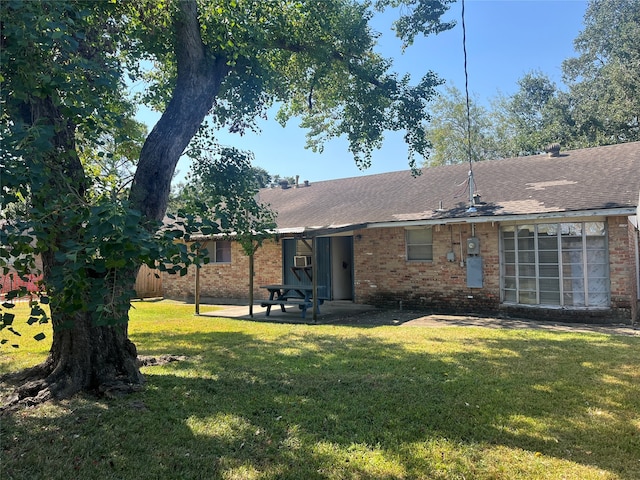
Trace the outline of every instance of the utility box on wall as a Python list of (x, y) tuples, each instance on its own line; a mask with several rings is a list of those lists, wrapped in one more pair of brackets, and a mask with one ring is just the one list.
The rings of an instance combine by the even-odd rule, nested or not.
[(467, 242), (467, 254), (470, 255), (478, 255), (480, 254), (480, 250), (479, 239), (475, 237), (472, 237), (467, 239), (466, 244)]
[(466, 258), (467, 262), (467, 288), (483, 288), (482, 257), (478, 256), (470, 256)]

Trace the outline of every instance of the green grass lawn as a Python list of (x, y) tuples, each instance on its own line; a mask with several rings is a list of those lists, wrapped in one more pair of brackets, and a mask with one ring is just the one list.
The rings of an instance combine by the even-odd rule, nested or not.
[[(97, 399), (85, 396), (21, 411), (0, 419), (0, 479), (13, 479), (581, 479), (640, 479), (640, 337), (463, 327), (363, 327), (286, 325), (193, 316), (193, 307), (178, 304), (136, 302), (129, 332), (141, 355), (184, 354), (187, 360), (142, 369), (148, 381), (144, 391), (118, 399)], [(35, 343), (24, 328), (21, 349), (1, 348), (0, 373), (39, 362), (48, 350), (47, 340)]]

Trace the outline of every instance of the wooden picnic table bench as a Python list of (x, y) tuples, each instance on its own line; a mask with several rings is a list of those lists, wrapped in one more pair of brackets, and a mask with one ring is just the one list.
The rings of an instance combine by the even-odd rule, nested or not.
[[(275, 305), (279, 305), (282, 312), (286, 312), (285, 305), (295, 305), (300, 309), (302, 318), (306, 318), (306, 310), (313, 307), (313, 287), (309, 285), (298, 285), (274, 284), (259, 287), (269, 290), (269, 300), (261, 300), (261, 306), (267, 307), (266, 316), (270, 316), (271, 307)], [(319, 306), (323, 303), (325, 299), (318, 296), (317, 303), (317, 313), (319, 313)], [(319, 290), (325, 287), (318, 287)]]

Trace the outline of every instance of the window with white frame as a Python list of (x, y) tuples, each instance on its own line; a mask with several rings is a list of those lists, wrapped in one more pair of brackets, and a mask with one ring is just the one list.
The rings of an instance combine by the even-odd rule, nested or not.
[(609, 305), (610, 299), (607, 235), (605, 222), (564, 222), (510, 226), (502, 226), (501, 231), (502, 253), (501, 258), (502, 290), (502, 300), (509, 303), (571, 307), (605, 307)]
[(406, 258), (410, 261), (433, 261), (433, 235), (431, 227), (425, 227), (423, 228), (418, 228), (406, 229)]
[(231, 241), (223, 240), (217, 240), (215, 241), (207, 241), (204, 245), (208, 252), (208, 256), (211, 263), (231, 263)]

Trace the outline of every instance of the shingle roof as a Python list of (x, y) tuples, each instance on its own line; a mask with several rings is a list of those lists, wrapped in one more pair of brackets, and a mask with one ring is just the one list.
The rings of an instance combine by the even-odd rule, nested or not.
[(279, 230), (306, 227), (319, 227), (400, 221), (477, 217), (540, 214), (554, 212), (572, 212), (620, 208), (634, 208), (638, 207), (640, 188), (640, 142), (561, 152), (559, 157), (540, 155), (479, 162), (472, 165), (477, 191), (482, 197), (476, 213), (467, 212), (469, 204), (467, 185), (469, 164), (445, 166), (425, 169), (420, 177), (412, 178), (410, 170), (311, 183), (308, 187), (264, 189), (260, 191), (260, 200), (268, 204), (278, 213), (277, 222)]

